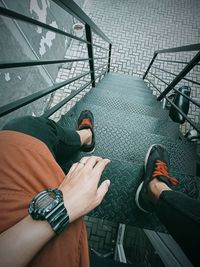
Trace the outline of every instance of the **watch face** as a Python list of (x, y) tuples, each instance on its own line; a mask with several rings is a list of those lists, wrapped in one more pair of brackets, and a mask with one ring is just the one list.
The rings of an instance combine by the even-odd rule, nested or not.
[(58, 190), (54, 189), (49, 189), (41, 192), (33, 199), (29, 207), (29, 214), (35, 219), (37, 219), (44, 220), (46, 215), (56, 207), (60, 201), (62, 197), (59, 196)]
[(39, 198), (37, 200), (35, 204), (36, 205), (38, 209), (42, 209), (47, 207), (51, 204), (53, 203), (56, 198), (56, 196), (54, 192), (49, 192), (48, 194), (44, 195), (43, 195)]

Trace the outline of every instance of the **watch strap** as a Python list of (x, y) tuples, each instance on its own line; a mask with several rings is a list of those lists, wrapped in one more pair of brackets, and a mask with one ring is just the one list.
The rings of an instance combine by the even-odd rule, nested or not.
[(64, 230), (67, 226), (69, 223), (69, 216), (62, 200), (56, 207), (45, 216), (45, 218), (51, 226), (55, 233), (58, 234)]

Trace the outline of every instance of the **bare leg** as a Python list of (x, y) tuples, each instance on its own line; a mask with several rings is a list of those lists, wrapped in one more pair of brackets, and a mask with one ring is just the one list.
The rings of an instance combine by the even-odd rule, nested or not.
[(168, 187), (165, 183), (161, 182), (157, 179), (156, 178), (154, 179), (149, 183), (148, 190), (149, 196), (149, 200), (155, 203), (156, 203), (160, 196), (163, 191), (171, 190), (172, 189)]
[(80, 137), (81, 145), (90, 145), (92, 141), (92, 133), (90, 129), (82, 129), (84, 130), (80, 130), (76, 132), (78, 133)]

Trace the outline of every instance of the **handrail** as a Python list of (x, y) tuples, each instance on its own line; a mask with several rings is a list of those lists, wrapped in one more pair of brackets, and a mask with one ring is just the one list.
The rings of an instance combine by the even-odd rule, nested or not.
[[(160, 101), (164, 98), (187, 120), (193, 128), (197, 130), (200, 134), (200, 128), (190, 119), (188, 117), (180, 108), (167, 97), (167, 94), (172, 90), (181, 95), (189, 101), (199, 108), (200, 108), (200, 103), (194, 100), (188, 96), (181, 92), (175, 88), (178, 83), (182, 80), (185, 80), (194, 84), (199, 85), (200, 85), (200, 82), (195, 81), (191, 79), (185, 77), (196, 65), (200, 65), (200, 43), (196, 44), (194, 44), (185, 46), (166, 49), (160, 50), (156, 50), (153, 55), (153, 57), (142, 79), (146, 79), (150, 82), (149, 83), (153, 85), (156, 90), (160, 92), (160, 94), (156, 100)], [(173, 60), (163, 59), (157, 59), (157, 55), (159, 54), (166, 53), (170, 53), (183, 52), (185, 51), (198, 51), (194, 57), (189, 62)], [(178, 74), (168, 71), (167, 70), (156, 66), (152, 66), (155, 60), (162, 62), (176, 63), (180, 64), (186, 64), (183, 68)], [(169, 84), (155, 74), (151, 72), (150, 73), (150, 68), (158, 69), (159, 70), (169, 74), (175, 76), (175, 77)], [(154, 83), (147, 78), (145, 77), (149, 74), (148, 73), (162, 82), (167, 86), (163, 92), (160, 90), (158, 88)]]
[(103, 39), (109, 43), (113, 43), (111, 41), (100, 29), (86, 14), (74, 1), (70, 0), (52, 0), (63, 9), (65, 10), (74, 16), (75, 16), (84, 23), (91, 27), (93, 31), (94, 32), (98, 35)]
[(78, 37), (77, 37), (74, 35), (67, 33), (66, 32), (54, 27), (31, 18), (16, 12), (2, 7), (0, 7), (0, 15), (6, 16), (7, 17), (11, 17), (9, 18), (20, 20), (31, 24), (36, 25), (49, 30), (60, 34), (77, 40), (85, 43), (89, 43), (87, 41)]
[(198, 52), (193, 58), (188, 65), (185, 66), (185, 67), (175, 78), (169, 85), (161, 94), (157, 99), (158, 101), (162, 100), (164, 96), (165, 96), (172, 90), (175, 85), (179, 83), (179, 81), (185, 77), (196, 64), (197, 63), (200, 61), (200, 52)]
[[(0, 14), (7, 17), (25, 22), (30, 24), (35, 25), (65, 36), (75, 39), (79, 41), (87, 44), (88, 54), (88, 58), (81, 58), (46, 60), (34, 60), (19, 62), (0, 62), (0, 69), (17, 68), (21, 67), (36, 66), (63, 63), (83, 61), (89, 61), (90, 70), (84, 73), (69, 79), (63, 82), (58, 83), (40, 91), (27, 96), (0, 107), (0, 117), (8, 114), (41, 98), (75, 81), (80, 79), (85, 76), (91, 74), (91, 81), (86, 84), (87, 86), (91, 83), (93, 88), (95, 86), (95, 82), (97, 78), (98, 78), (110, 70), (111, 51), (112, 45), (110, 40), (98, 27), (81, 9), (73, 0), (52, 0), (60, 7), (71, 14), (76, 17), (85, 24), (86, 40), (49, 25), (37, 20), (16, 12), (6, 8), (0, 7)], [(109, 48), (104, 47), (93, 43), (92, 36), (93, 32), (97, 34), (104, 40), (109, 43)], [(67, 99), (71, 99), (73, 97), (79, 92), (86, 87), (83, 86), (74, 93), (66, 99), (65, 99), (55, 106), (53, 109), (49, 110), (48, 114), (52, 114), (66, 103)], [(105, 57), (94, 57), (93, 50), (93, 46), (100, 48), (100, 49), (108, 51), (108, 55)], [(96, 68), (94, 66), (94, 61), (99, 59), (107, 59), (108, 61), (102, 65)], [(100, 70), (98, 69), (103, 69), (102, 73), (95, 78), (95, 71)], [(106, 65), (107, 67), (106, 71), (103, 70)]]
[[(153, 66), (152, 68), (159, 69), (157, 70), (163, 71), (167, 73), (176, 77), (179, 75), (177, 74), (176, 74), (161, 68)], [(182, 79), (195, 84), (198, 85), (200, 85), (200, 83), (184, 77), (182, 77)]]
[(167, 53), (183, 52), (186, 51), (184, 52), (193, 51), (199, 51), (200, 49), (200, 43), (196, 43), (198, 44), (194, 44), (185, 46), (170, 48), (169, 49), (157, 50), (154, 52), (153, 57), (143, 77), (143, 79), (145, 79), (148, 73), (156, 58), (158, 54)]
[[(156, 59), (157, 61), (164, 62), (174, 63), (183, 64), (189, 64), (189, 62), (188, 61), (184, 61), (170, 60), (160, 59)], [(195, 65), (200, 65), (199, 63)]]
[[(75, 62), (84, 61), (90, 60), (90, 58), (76, 58), (72, 59), (56, 60), (51, 60), (43, 61), (39, 60), (35, 61), (34, 60), (30, 61), (20, 62), (14, 62), (12, 63), (8, 62), (0, 63), (0, 69), (12, 68), (25, 67), (31, 66), (46, 65), (52, 64), (65, 63)], [(94, 56), (94, 60), (104, 59), (108, 59), (107, 55), (106, 57), (99, 57), (95, 58)]]
[(1, 117), (10, 113), (28, 104), (33, 102), (38, 99), (55, 91), (77, 80), (91, 73), (91, 71), (89, 71), (82, 74), (69, 79), (65, 81), (49, 87), (50, 88), (45, 89), (22, 98), (13, 102), (0, 107), (0, 117)]
[[(166, 96), (165, 95), (166, 100), (182, 115), (192, 126), (193, 128), (197, 130), (198, 133), (200, 133), (200, 128), (196, 125), (198, 124), (194, 123), (190, 118), (189, 120), (188, 116), (179, 108)], [(147, 79), (152, 85), (155, 89), (161, 93), (161, 92), (153, 82), (148, 79)]]
[[(86, 88), (93, 82), (91, 81), (88, 82), (77, 90), (73, 92), (68, 96), (60, 102), (50, 109), (45, 112), (41, 117), (43, 117), (47, 118), (51, 116), (53, 114), (68, 102), (74, 97)], [(104, 74), (101, 74), (95, 77), (95, 79), (97, 79)], [(104, 73), (106, 73), (105, 70)]]
[[(184, 97), (194, 104), (200, 108), (200, 103), (197, 102), (191, 98), (186, 95), (175, 88), (173, 88), (174, 92), (175, 90), (176, 92)], [(168, 86), (170, 84), (167, 83), (162, 79), (155, 74), (150, 72), (149, 72), (151, 75), (155, 77), (166, 85)]]
[(51, 60), (43, 61), (39, 60), (35, 61), (31, 60), (33, 61), (18, 62), (8, 63), (10, 62), (0, 63), (0, 69), (10, 68), (25, 67), (30, 66), (47, 65), (51, 64), (66, 63), (73, 62), (86, 61), (91, 59), (89, 58), (81, 58), (79, 59), (72, 59), (56, 60)]
[(200, 49), (200, 43), (195, 44), (189, 45), (177, 47), (167, 49), (157, 50), (156, 49), (155, 54), (169, 53), (182, 52), (195, 51), (199, 51)]
[(92, 83), (92, 81), (90, 81), (88, 82), (77, 90), (73, 92), (68, 96), (60, 102), (50, 109), (45, 112), (41, 117), (47, 118), (51, 116), (53, 114), (68, 102), (74, 97), (82, 91)]

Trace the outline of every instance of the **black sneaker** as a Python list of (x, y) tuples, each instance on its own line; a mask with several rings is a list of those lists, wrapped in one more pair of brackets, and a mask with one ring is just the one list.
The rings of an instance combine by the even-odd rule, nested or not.
[(94, 151), (95, 147), (95, 137), (93, 129), (94, 129), (94, 118), (92, 112), (88, 110), (83, 110), (85, 111), (82, 111), (78, 119), (78, 130), (89, 129), (91, 130), (92, 134), (92, 141), (90, 145), (83, 145), (81, 148), (81, 150), (85, 152), (89, 152), (92, 153)]
[(153, 144), (149, 149), (146, 155), (145, 160), (145, 173), (143, 182), (140, 184), (137, 190), (135, 198), (135, 201), (139, 209), (146, 213), (153, 212), (155, 207), (155, 205), (150, 199), (148, 195), (148, 187), (149, 183), (152, 179), (156, 178), (160, 181), (165, 183), (166, 184), (170, 187), (172, 185), (176, 185), (179, 183), (178, 180), (170, 176), (168, 172), (169, 163), (169, 159), (167, 151), (165, 147), (161, 145), (159, 145)]

